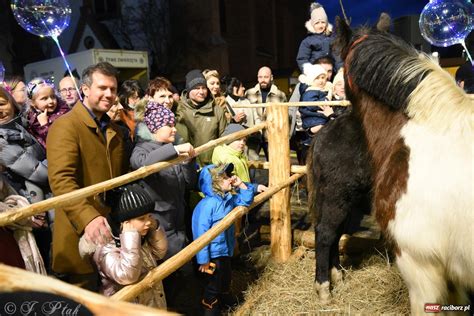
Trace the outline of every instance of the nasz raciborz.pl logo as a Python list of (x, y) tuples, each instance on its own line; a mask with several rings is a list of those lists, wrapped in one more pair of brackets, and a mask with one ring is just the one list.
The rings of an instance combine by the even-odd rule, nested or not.
[(67, 302), (63, 301), (48, 301), (44, 302), (34, 301), (26, 301), (19, 303), (10, 301), (5, 303), (3, 307), (3, 311), (0, 310), (0, 315), (16, 315), (20, 314), (24, 316), (56, 315), (67, 316), (72, 316), (81, 315), (79, 314), (82, 304), (71, 305)]
[(467, 312), (471, 310), (470, 307), (472, 306), (468, 305), (452, 305), (454, 304), (445, 305), (429, 303), (424, 304), (424, 309), (425, 313), (429, 313), (450, 312)]

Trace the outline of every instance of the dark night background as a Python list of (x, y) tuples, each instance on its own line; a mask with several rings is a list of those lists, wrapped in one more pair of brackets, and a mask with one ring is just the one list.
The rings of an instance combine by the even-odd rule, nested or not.
[[(352, 17), (352, 25), (358, 25), (366, 23), (373, 24), (377, 19), (380, 12), (386, 12), (390, 14), (392, 18), (395, 18), (407, 15), (413, 15), (420, 14), (424, 7), (429, 1), (427, 0), (377, 0), (364, 1), (348, 0), (343, 0), (343, 4), (348, 17)], [(338, 0), (322, 0), (318, 2), (324, 6), (329, 18), (333, 22), (336, 15), (342, 16), (341, 8)]]
[[(255, 70), (264, 65), (271, 67), (279, 78), (287, 79), (292, 76), (297, 68), (295, 60), (298, 46), (307, 33), (304, 24), (309, 17), (309, 0), (81, 0), (70, 0), (73, 13), (70, 25), (58, 39), (67, 55), (94, 48), (148, 51), (150, 63), (150, 78), (160, 75), (170, 78), (173, 82), (182, 83), (186, 72), (194, 68), (218, 69), (223, 74), (231, 74), (238, 77), (248, 85), (255, 83)], [(381, 12), (387, 12), (394, 21), (392, 31), (425, 52), (439, 51), (442, 67), (459, 66), (463, 61), (461, 44), (445, 48), (432, 47), (419, 36), (418, 17), (429, 0), (342, 0), (346, 14), (354, 27), (363, 24), (373, 25)], [(57, 48), (49, 38), (40, 38), (23, 30), (14, 19), (10, 7), (10, 0), (0, 0), (0, 26), (3, 31), (0, 35), (0, 59), (5, 65), (7, 74), (23, 74), (23, 68), (26, 64), (60, 56)], [(319, 0), (326, 10), (330, 23), (334, 24), (336, 16), (343, 16), (339, 0)], [(466, 41), (473, 55), (474, 31)], [(153, 10), (145, 10), (150, 5), (156, 5)], [(136, 42), (137, 34), (141, 37), (142, 42)]]

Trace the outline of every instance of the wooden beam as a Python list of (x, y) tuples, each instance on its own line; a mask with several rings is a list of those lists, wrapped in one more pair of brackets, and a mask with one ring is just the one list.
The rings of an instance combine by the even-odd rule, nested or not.
[(0, 264), (0, 276), (1, 292), (33, 291), (51, 293), (68, 298), (81, 304), (91, 311), (94, 315), (101, 316), (118, 315), (116, 316), (149, 315), (177, 315), (177, 314), (140, 305), (126, 302), (114, 302), (109, 298), (104, 296), (78, 287), (53, 278), (30, 272), (22, 269)]
[[(270, 186), (280, 183), (287, 179), (290, 175), (289, 127), (288, 114), (288, 106), (272, 105), (266, 109), (267, 121), (268, 150), (271, 167), (269, 171), (269, 182)], [(290, 204), (290, 188), (285, 188), (271, 197), (270, 202), (271, 243), (271, 253), (274, 260), (278, 262), (286, 262), (291, 254), (291, 227)]]
[(347, 100), (339, 100), (337, 101), (322, 101), (300, 102), (296, 102), (276, 103), (272, 103), (250, 104), (236, 104), (231, 107), (236, 108), (259, 108), (270, 107), (271, 105), (284, 106), (288, 107), (289, 106), (293, 107), (312, 106), (323, 106), (327, 105), (332, 106), (347, 106), (351, 105), (351, 102)]
[[(159, 162), (152, 165), (142, 167), (134, 171), (118, 177), (77, 190), (32, 204), (26, 207), (10, 210), (0, 214), (0, 226), (4, 226), (30, 216), (52, 209), (72, 205), (85, 198), (95, 195), (136, 180), (140, 179), (188, 159), (185, 157), (180, 157), (166, 162)], [(196, 156), (202, 153), (212, 149), (217, 146), (249, 135), (263, 129), (267, 124), (264, 122), (247, 129), (210, 141), (203, 145), (195, 148)]]
[[(315, 247), (315, 235), (314, 230), (303, 230), (293, 229), (293, 242), (295, 246), (302, 246), (307, 248), (314, 249)], [(261, 241), (271, 242), (271, 236), (270, 232), (271, 232), (270, 226), (262, 225), (259, 230), (260, 234)]]

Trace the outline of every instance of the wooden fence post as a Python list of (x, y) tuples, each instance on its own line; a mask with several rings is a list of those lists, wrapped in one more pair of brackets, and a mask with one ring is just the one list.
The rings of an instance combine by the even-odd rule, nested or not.
[[(269, 172), (269, 185), (271, 186), (286, 180), (290, 177), (290, 163), (288, 106), (276, 104), (272, 104), (266, 109), (267, 123), (268, 147), (270, 167)], [(288, 186), (275, 194), (270, 200), (271, 238), (271, 253), (274, 260), (278, 262), (283, 262), (287, 261), (291, 254), (291, 228), (290, 203), (290, 188)]]

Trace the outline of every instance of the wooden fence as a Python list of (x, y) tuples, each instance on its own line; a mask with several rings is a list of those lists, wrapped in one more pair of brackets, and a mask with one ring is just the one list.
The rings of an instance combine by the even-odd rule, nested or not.
[[(269, 169), (269, 190), (256, 196), (253, 204), (249, 207), (238, 207), (232, 210), (224, 219), (198, 239), (191, 243), (179, 253), (167, 260), (148, 274), (145, 278), (135, 284), (127, 286), (109, 298), (75, 287), (64, 282), (0, 264), (0, 289), (4, 291), (37, 290), (59, 294), (77, 301), (87, 307), (97, 315), (107, 315), (116, 310), (118, 315), (129, 315), (136, 314), (138, 309), (133, 310), (124, 302), (117, 303), (112, 301), (130, 301), (149, 286), (163, 279), (189, 261), (198, 252), (224, 230), (254, 207), (270, 199), (271, 253), (274, 260), (278, 262), (284, 262), (288, 260), (291, 254), (292, 242), (291, 238), (290, 193), (289, 186), (306, 173), (306, 166), (290, 166), (288, 106), (329, 105), (348, 105), (347, 101), (317, 102), (272, 103), (238, 107), (266, 107), (266, 122), (244, 130), (209, 142), (195, 149), (196, 154), (200, 154), (222, 144), (244, 137), (261, 130), (267, 128), (269, 155), (269, 162), (251, 162), (250, 166)], [(71, 205), (84, 198), (104, 192), (111, 189), (142, 178), (185, 160), (184, 156), (167, 162), (160, 162), (137, 170), (113, 179), (45, 200), (22, 208), (13, 210), (0, 214), (0, 227), (16, 221), (55, 208)], [(141, 307), (140, 314), (147, 315), (164, 315), (170, 313)]]

